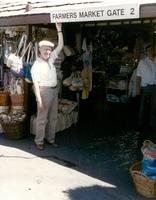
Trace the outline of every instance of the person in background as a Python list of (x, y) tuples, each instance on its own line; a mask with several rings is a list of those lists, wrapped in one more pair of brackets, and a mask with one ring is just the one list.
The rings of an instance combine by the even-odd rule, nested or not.
[(136, 94), (139, 95), (140, 95), (141, 99), (140, 106), (139, 121), (140, 131), (144, 132), (146, 137), (148, 136), (149, 138), (149, 135), (147, 135), (146, 130), (150, 134), (151, 131), (156, 130), (156, 60), (155, 53), (154, 49), (152, 45), (148, 45), (145, 50), (145, 54), (146, 52), (145, 58), (141, 59), (138, 64), (136, 73), (137, 77), (137, 87)]
[(55, 49), (54, 48), (54, 43), (51, 42), (46, 40), (43, 40), (39, 42), (39, 56), (34, 63), (31, 69), (31, 73), (33, 82), (34, 91), (36, 99), (37, 105), (36, 131), (36, 135), (34, 141), (38, 149), (43, 149), (44, 147), (44, 139), (50, 144), (54, 147), (58, 147), (58, 146), (55, 141), (56, 125), (57, 121), (58, 105), (58, 97), (57, 76), (56, 69), (54, 64), (59, 55), (63, 48), (64, 44), (63, 36), (62, 31), (62, 24), (60, 23), (56, 23), (56, 27), (58, 34), (58, 43)]
[(139, 116), (140, 102), (140, 95), (136, 94), (137, 90), (137, 70), (137, 66), (134, 68), (129, 80), (128, 90), (129, 102), (129, 109), (131, 110), (129, 110), (131, 114), (130, 121), (131, 119), (131, 127), (132, 127), (136, 130), (138, 131), (138, 120)]

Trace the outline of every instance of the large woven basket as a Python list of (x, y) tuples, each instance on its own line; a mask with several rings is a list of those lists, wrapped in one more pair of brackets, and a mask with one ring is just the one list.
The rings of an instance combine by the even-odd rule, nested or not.
[(10, 98), (9, 93), (8, 91), (0, 91), (0, 106), (8, 106), (10, 102)]
[(11, 101), (11, 105), (14, 106), (23, 106), (24, 104), (24, 95), (19, 95), (13, 94), (15, 95), (10, 95)]
[(21, 121), (23, 122), (13, 122), (7, 123), (9, 122), (5, 123), (7, 122), (1, 122), (1, 125), (5, 136), (9, 139), (19, 139), (23, 138), (26, 134), (25, 127), (25, 121)]
[(156, 198), (156, 180), (154, 180), (150, 179), (141, 172), (141, 163), (139, 162), (137, 162), (133, 164), (130, 168), (130, 173), (132, 177), (133, 181), (137, 191), (142, 195), (148, 198)]

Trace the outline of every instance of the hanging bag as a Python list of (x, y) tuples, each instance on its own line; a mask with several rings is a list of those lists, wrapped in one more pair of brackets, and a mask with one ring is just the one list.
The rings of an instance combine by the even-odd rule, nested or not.
[(22, 69), (23, 67), (23, 60), (28, 48), (28, 46), (26, 46), (27, 44), (26, 45), (27, 41), (27, 36), (28, 35), (24, 34), (22, 36), (16, 52), (11, 54), (10, 55), (8, 59), (7, 66), (10, 67), (12, 73), (13, 71), (14, 75), (16, 75), (22, 77), (23, 77)]
[(27, 53), (27, 52), (29, 49), (31, 45), (31, 43), (29, 43), (23, 52), (23, 54), (21, 55), (22, 56), (14, 60), (11, 67), (11, 71), (15, 73), (17, 75), (22, 78), (24, 78), (24, 69), (23, 64), (25, 61), (25, 57)]
[(19, 54), (21, 53), (18, 53), (18, 56), (14, 57), (13, 61), (11, 65), (11, 70), (18, 74), (19, 75), (23, 77), (24, 75), (22, 69), (23, 69), (23, 65), (24, 57), (29, 47), (29, 45), (26, 46), (26, 40), (22, 50), (20, 57)]
[(23, 34), (21, 38), (17, 48), (16, 50), (17, 51), (13, 53), (13, 52), (9, 54), (8, 59), (7, 57), (6, 63), (7, 67), (11, 68), (11, 66), (13, 62), (14, 58), (15, 60), (17, 56), (18, 57), (21, 51), (23, 51), (24, 47), (25, 48), (27, 40), (27, 35), (25, 34)]
[(32, 82), (31, 69), (32, 66), (35, 58), (34, 46), (33, 45), (31, 41), (28, 45), (29, 46), (28, 49), (26, 62), (23, 63), (23, 70), (25, 82), (26, 81), (30, 83)]

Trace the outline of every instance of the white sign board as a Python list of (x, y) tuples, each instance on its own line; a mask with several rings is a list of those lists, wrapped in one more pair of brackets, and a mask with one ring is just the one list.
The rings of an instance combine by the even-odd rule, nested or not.
[(49, 14), (51, 14), (51, 22), (73, 22), (92, 21), (112, 20), (129, 19), (134, 19), (139, 18), (139, 6), (140, 5), (136, 4), (129, 5), (131, 4), (127, 5), (109, 6), (92, 7), (88, 7), (80, 9), (80, 8), (75, 9), (77, 8), (66, 10), (55, 10)]

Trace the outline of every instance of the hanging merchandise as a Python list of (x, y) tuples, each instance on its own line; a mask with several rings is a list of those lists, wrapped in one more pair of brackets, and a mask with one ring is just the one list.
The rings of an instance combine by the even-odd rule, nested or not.
[(136, 92), (137, 84), (137, 69), (134, 69), (129, 81), (128, 90), (128, 96), (131, 97), (136, 97), (137, 95), (137, 90)]
[(63, 85), (67, 87), (70, 87), (68, 88), (72, 91), (82, 90), (83, 85), (83, 81), (81, 75), (81, 71), (74, 71), (76, 72), (72, 72), (70, 76), (63, 80)]
[(26, 53), (29, 46), (26, 46), (27, 40), (27, 35), (25, 34), (23, 34), (20, 41), (19, 45), (15, 53), (11, 53), (8, 58), (7, 62), (7, 66), (12, 70), (18, 74), (22, 76), (24, 75), (19, 73), (21, 73), (21, 69), (23, 68), (23, 59)]
[(28, 83), (32, 82), (31, 72), (31, 68), (33, 64), (35, 57), (34, 58), (35, 54), (34, 49), (32, 42), (29, 42), (28, 47), (27, 58), (25, 62), (23, 62), (23, 74), (25, 81), (30, 82)]
[(144, 43), (143, 39), (141, 35), (138, 35), (135, 42), (134, 51), (134, 58), (136, 59), (140, 59), (144, 57), (145, 56), (145, 52)]
[(19, 76), (23, 78), (24, 76), (24, 72), (23, 68), (24, 58), (25, 54), (26, 54), (30, 44), (28, 44), (28, 45), (23, 53), (20, 57), (16, 56), (18, 57), (14, 57), (14, 59), (11, 65), (11, 71), (18, 75)]
[(17, 42), (13, 41), (5, 41), (4, 48), (4, 64), (6, 64), (7, 66), (8, 60), (8, 59), (11, 53), (14, 52), (15, 48), (16, 50)]
[(5, 91), (10, 91), (10, 84), (11, 76), (10, 71), (6, 70), (8, 71), (4, 71), (3, 78), (3, 87)]
[(11, 95), (17, 94), (18, 95), (24, 94), (24, 86), (23, 79), (19, 77), (14, 76), (14, 73), (13, 75), (10, 71), (9, 74), (8, 78), (9, 76), (8, 82), (9, 86), (8, 91), (9, 91)]
[(75, 55), (75, 53), (73, 49), (69, 46), (65, 45), (63, 48), (64, 53), (67, 57)]
[(90, 70), (88, 68), (84, 68), (82, 71), (81, 75), (83, 82), (82, 95), (82, 99), (87, 99), (89, 97), (90, 83), (91, 79), (90, 81)]
[(24, 93), (24, 89), (22, 88), (24, 87), (23, 84), (23, 80), (21, 78), (17, 78), (15, 82), (16, 92), (17, 95), (22, 95)]
[[(87, 44), (86, 38), (84, 38), (83, 41), (82, 47), (83, 53), (82, 57), (84, 69), (85, 68), (87, 69), (83, 71), (85, 71), (84, 73), (87, 78), (89, 81), (88, 80), (89, 86), (88, 84), (87, 88), (88, 89), (84, 88), (84, 91), (82, 95), (82, 98), (87, 98), (89, 97), (89, 93), (92, 89), (92, 54), (93, 48), (91, 40), (89, 44)], [(87, 93), (87, 94), (84, 93), (88, 92)], [(88, 90), (90, 91), (87, 91)]]
[(56, 69), (57, 77), (57, 81), (58, 91), (58, 95), (61, 99), (62, 93), (62, 85), (63, 75), (63, 71), (61, 69), (62, 63), (65, 59), (65, 56), (62, 50), (59, 55), (55, 61), (54, 64)]
[(83, 52), (83, 61), (84, 67), (91, 67), (92, 65), (92, 43), (91, 41), (88, 45), (85, 37), (83, 40), (82, 48)]
[(16, 94), (17, 93), (16, 84), (16, 78), (11, 72), (10, 74), (9, 87), (10, 94)]
[[(14, 59), (14, 57), (20, 56), (19, 55), (19, 54), (23, 49), (26, 45), (27, 40), (27, 36), (24, 34), (23, 34), (20, 39), (20, 41), (16, 50), (14, 49), (11, 49), (11, 53), (10, 51), (8, 58), (7, 56), (6, 59), (5, 64), (8, 65), (6, 66), (10, 68)], [(15, 53), (14, 51), (15, 50)]]

